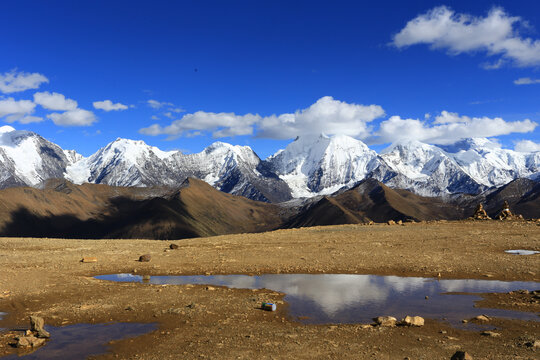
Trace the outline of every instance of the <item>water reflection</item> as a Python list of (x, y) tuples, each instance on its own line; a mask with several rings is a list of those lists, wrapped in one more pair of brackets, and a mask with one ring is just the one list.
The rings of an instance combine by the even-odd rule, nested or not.
[(518, 250), (506, 250), (505, 252), (509, 254), (522, 255), (530, 255), (539, 254), (540, 252), (540, 251), (528, 250), (516, 249)]
[[(289, 303), (291, 316), (307, 317), (306, 323), (347, 323), (370, 322), (372, 317), (383, 315), (391, 315), (399, 318), (408, 315), (418, 315), (429, 318), (446, 318), (455, 325), (460, 324), (462, 319), (473, 317), (480, 314), (491, 316), (506, 317), (528, 320), (538, 320), (538, 316), (531, 313), (493, 309), (474, 309), (474, 301), (481, 300), (479, 296), (444, 294), (450, 292), (482, 293), (487, 292), (504, 292), (522, 289), (535, 290), (540, 288), (540, 282), (509, 282), (486, 280), (437, 280), (425, 278), (412, 277), (336, 274), (269, 274), (258, 276), (236, 275), (196, 276), (152, 276), (147, 282), (154, 284), (201, 284), (253, 289), (264, 288), (285, 293), (285, 300)], [(118, 281), (142, 281), (142, 276), (127, 274), (97, 276), (98, 279)]]
[(106, 352), (108, 342), (125, 338), (139, 336), (154, 330), (156, 328), (155, 324), (123, 323), (112, 323), (108, 324), (80, 324), (58, 327), (46, 326), (46, 330), (50, 332), (51, 338), (46, 344), (30, 354), (20, 356), (18, 354), (2, 357), (2, 360), (12, 360), (22, 358), (30, 360), (33, 359), (61, 360), (68, 359), (84, 359), (91, 355), (101, 354)]

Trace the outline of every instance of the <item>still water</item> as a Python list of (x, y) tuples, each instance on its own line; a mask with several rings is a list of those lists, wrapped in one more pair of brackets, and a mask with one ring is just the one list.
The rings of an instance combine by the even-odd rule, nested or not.
[[(537, 314), (524, 312), (474, 307), (476, 301), (482, 299), (477, 295), (447, 294), (454, 292), (478, 293), (491, 292), (506, 292), (520, 289), (535, 290), (540, 289), (540, 282), (510, 282), (486, 280), (439, 280), (430, 278), (339, 274), (267, 274), (259, 276), (236, 275), (194, 276), (153, 276), (144, 282), (152, 284), (199, 284), (249, 289), (260, 289), (264, 288), (285, 293), (284, 299), (289, 305), (289, 315), (300, 318), (302, 322), (314, 324), (335, 323), (369, 323), (375, 316), (388, 315), (401, 318), (407, 315), (418, 315), (426, 318), (445, 319), (455, 326), (462, 326), (460, 321), (482, 314), (495, 317), (502, 317), (525, 320), (540, 320)], [(124, 282), (143, 282), (143, 276), (128, 274), (99, 275), (96, 279)]]
[(22, 358), (26, 360), (37, 359), (51, 360), (80, 359), (84, 359), (91, 355), (101, 354), (107, 352), (107, 342), (114, 340), (119, 340), (124, 338), (140, 336), (156, 329), (156, 324), (124, 323), (110, 323), (106, 324), (78, 324), (59, 327), (47, 326), (44, 328), (51, 333), (51, 339), (43, 346), (31, 353), (23, 356), (15, 354), (0, 358), (3, 360), (10, 360)]

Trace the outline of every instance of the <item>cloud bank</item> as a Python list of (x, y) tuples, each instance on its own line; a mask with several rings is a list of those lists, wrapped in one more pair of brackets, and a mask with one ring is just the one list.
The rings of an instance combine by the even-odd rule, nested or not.
[(40, 117), (32, 116), (30, 115), (35, 111), (36, 104), (30, 100), (16, 100), (11, 97), (10, 98), (0, 99), (0, 118), (4, 118), (5, 122), (12, 123), (16, 121), (21, 123), (26, 124), (34, 122), (39, 122), (44, 119)]
[(77, 108), (77, 109), (67, 111), (63, 113), (54, 113), (47, 115), (47, 118), (52, 120), (56, 125), (61, 126), (89, 126), (96, 122), (97, 120), (94, 114), (90, 111), (85, 110)]
[(78, 105), (77, 101), (71, 99), (67, 99), (64, 95), (54, 92), (53, 93), (45, 92), (39, 92), (34, 94), (34, 102), (39, 105), (40, 105), (46, 109), (58, 111), (65, 111), (72, 110), (76, 109)]
[(403, 119), (399, 116), (393, 116), (386, 120), (381, 122), (379, 130), (371, 137), (366, 141), (370, 144), (381, 144), (404, 140), (412, 139), (433, 144), (450, 144), (464, 138), (477, 137), (493, 137), (515, 133), (525, 133), (534, 131), (538, 124), (528, 119), (510, 122), (501, 118), (475, 117), (460, 116), (455, 113), (444, 111), (432, 122), (424, 121), (417, 119)]
[(446, 6), (440, 6), (418, 16), (407, 23), (393, 38), (393, 45), (400, 48), (418, 44), (428, 44), (434, 49), (447, 49), (450, 54), (454, 55), (462, 53), (479, 52), (485, 52), (489, 56), (501, 56), (494, 63), (485, 65), (485, 68), (498, 68), (506, 61), (510, 61), (517, 66), (522, 67), (536, 66), (540, 65), (540, 40), (521, 37), (518, 30), (519, 26), (526, 27), (527, 23), (520, 17), (510, 16), (501, 8), (494, 8), (484, 17), (477, 17), (467, 14), (458, 14)]
[(44, 75), (37, 73), (17, 72), (19, 71), (13, 70), (0, 75), (0, 92), (7, 94), (11, 93), (20, 92), (31, 89), (36, 89), (43, 83), (48, 83), (49, 81)]
[(538, 143), (528, 140), (524, 140), (517, 142), (515, 146), (515, 150), (521, 152), (539, 152), (540, 150), (540, 143)]
[(92, 103), (95, 109), (100, 109), (108, 112), (111, 111), (120, 111), (128, 109), (128, 106), (120, 103), (114, 103), (110, 100), (106, 100), (102, 101), (98, 101)]
[(520, 78), (514, 81), (514, 84), (517, 85), (523, 85), (538, 84), (540, 83), (540, 79), (532, 79), (528, 77), (524, 77), (526, 78)]

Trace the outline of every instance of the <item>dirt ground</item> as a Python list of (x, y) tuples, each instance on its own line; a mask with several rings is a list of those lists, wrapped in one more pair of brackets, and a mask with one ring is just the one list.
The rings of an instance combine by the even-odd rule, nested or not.
[[(374, 327), (361, 324), (333, 325), (304, 325), (289, 317), (282, 294), (267, 290), (252, 290), (186, 285), (155, 285), (136, 283), (114, 283), (93, 279), (94, 275), (133, 272), (152, 275), (299, 273), (346, 273), (434, 277), (440, 273), (443, 279), (483, 279), (540, 281), (540, 255), (522, 256), (504, 254), (505, 249), (540, 250), (540, 222), (464, 222), (409, 223), (402, 225), (349, 225), (283, 230), (258, 234), (244, 234), (172, 241), (138, 240), (92, 240), (0, 238), (0, 312), (9, 313), (1, 322), (0, 356), (18, 351), (10, 345), (18, 332), (10, 330), (28, 327), (28, 315), (40, 315), (47, 324), (56, 326), (83, 323), (132, 322), (156, 323), (158, 329), (142, 336), (112, 342), (107, 353), (95, 359), (181, 359), (201, 358), (252, 359), (305, 359), (320, 358), (343, 359), (448, 359), (458, 350), (467, 351), (475, 359), (540, 359), (540, 348), (531, 345), (540, 338), (540, 321), (490, 320), (500, 337), (483, 336), (479, 331), (461, 330), (428, 318), (424, 327)], [(517, 293), (486, 295), (483, 305), (540, 313), (540, 303), (535, 295)], [(279, 304), (277, 312), (256, 311), (257, 303), (271, 299)], [(137, 262), (141, 254), (151, 254), (151, 262)], [(81, 263), (82, 257), (97, 257), (98, 263)], [(167, 250), (171, 242), (179, 246), (178, 250)]]

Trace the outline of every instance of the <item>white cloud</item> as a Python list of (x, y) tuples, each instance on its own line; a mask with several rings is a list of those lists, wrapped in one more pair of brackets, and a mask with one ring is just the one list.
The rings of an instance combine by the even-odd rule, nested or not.
[(25, 117), (33, 113), (36, 106), (36, 104), (29, 100), (16, 100), (12, 97), (4, 99), (0, 99), (0, 118), (5, 117), (5, 121), (11, 123), (17, 121), (19, 121)]
[(520, 78), (514, 81), (514, 84), (517, 85), (523, 85), (536, 84), (540, 83), (540, 79), (532, 79), (528, 77), (524, 77), (526, 78)]
[(508, 122), (501, 118), (475, 117), (460, 116), (457, 114), (444, 111), (432, 122), (423, 121), (416, 119), (403, 119), (398, 116), (393, 116), (386, 120), (381, 122), (379, 130), (367, 141), (372, 144), (379, 143), (387, 143), (407, 139), (411, 139), (434, 144), (449, 144), (463, 138), (480, 137), (492, 137), (514, 133), (521, 133), (532, 132), (538, 124), (528, 119), (521, 121)]
[[(310, 133), (341, 134), (364, 137), (368, 136), (369, 131), (367, 123), (384, 114), (384, 110), (378, 105), (371, 105), (367, 106), (347, 103), (339, 101), (328, 96), (320, 99), (308, 108), (291, 113), (262, 117), (255, 114), (237, 115), (233, 113), (213, 113), (200, 111), (193, 114), (186, 114), (181, 119), (173, 121), (169, 126), (163, 127), (157, 124), (139, 130), (139, 132), (148, 135), (159, 135), (164, 134), (174, 137), (182, 135), (187, 136), (200, 135), (195, 131), (212, 131), (213, 137), (224, 137), (240, 135), (251, 135), (254, 131), (254, 126), (258, 125), (257, 137), (280, 139), (287, 139), (296, 137), (297, 135)], [(165, 116), (173, 115), (166, 112)]]
[(156, 100), (151, 99), (147, 101), (148, 106), (149, 106), (152, 108), (157, 110), (160, 109), (165, 106), (173, 106), (175, 105), (169, 102), (160, 102)]
[(518, 66), (540, 66), (540, 40), (520, 37), (517, 26), (528, 26), (520, 17), (510, 16), (502, 8), (494, 8), (484, 17), (477, 17), (466, 14), (457, 14), (445, 5), (435, 8), (424, 14), (420, 15), (408, 22), (404, 28), (393, 37), (393, 44), (399, 48), (417, 44), (428, 44), (435, 49), (448, 49), (450, 54), (458, 54), (467, 52), (484, 51), (490, 56), (497, 55), (503, 57), (490, 64), (484, 65), (485, 68), (499, 68), (505, 60), (511, 60)]
[(78, 105), (77, 101), (71, 99), (67, 99), (64, 95), (54, 92), (53, 93), (45, 92), (39, 92), (34, 94), (34, 102), (39, 105), (47, 109), (51, 110), (60, 111), (75, 110)]
[(18, 72), (15, 70), (13, 70), (0, 75), (0, 92), (5, 93), (9, 93), (20, 92), (31, 89), (36, 89), (43, 83), (47, 83), (50, 81), (43, 75), (38, 73), (34, 73)]
[(63, 113), (53, 113), (46, 116), (50, 119), (57, 125), (62, 126), (89, 126), (96, 122), (97, 120), (94, 114), (90, 111), (85, 110), (81, 109), (73, 109), (75, 110), (70, 110)]
[(19, 123), (24, 124), (34, 123), (41, 122), (44, 120), (42, 117), (32, 116), (25, 116), (19, 119), (18, 120)]
[(384, 115), (384, 110), (379, 105), (367, 105), (351, 104), (334, 99), (330, 96), (326, 96), (321, 98), (307, 109), (298, 110), (294, 113), (288, 113), (266, 117), (262, 119), (258, 127), (257, 137), (280, 139), (289, 139), (304, 134), (314, 134), (324, 133), (328, 135), (341, 134), (363, 138), (369, 135), (369, 129), (367, 123), (375, 119)]
[(152, 120), (156, 120), (156, 121), (161, 119), (157, 116), (156, 115), (152, 115), (151, 118)]
[(182, 135), (187, 136), (192, 136), (201, 135), (200, 131), (211, 131), (214, 138), (253, 134), (253, 125), (260, 120), (260, 116), (252, 114), (241, 115), (237, 115), (233, 113), (216, 113), (199, 111), (192, 114), (186, 114), (181, 119), (173, 121), (169, 126), (163, 127), (157, 124), (139, 130), (140, 133), (153, 136), (165, 134), (171, 139)]
[(128, 106), (120, 103), (113, 104), (111, 100), (105, 100), (103, 101), (99, 101), (93, 102), (93, 105), (95, 109), (100, 109), (108, 112), (109, 111), (115, 111), (124, 110), (128, 109)]
[(168, 111), (170, 112), (163, 113), (164, 116), (171, 119), (173, 119), (176, 117), (171, 113), (173, 112)]
[(536, 143), (532, 141), (528, 140), (524, 140), (517, 142), (515, 145), (515, 150), (519, 152), (536, 152), (540, 151), (540, 143)]

